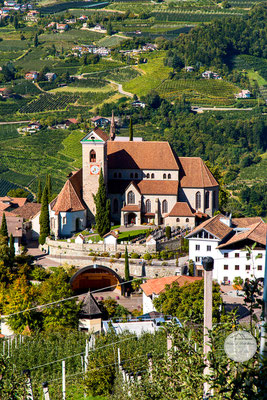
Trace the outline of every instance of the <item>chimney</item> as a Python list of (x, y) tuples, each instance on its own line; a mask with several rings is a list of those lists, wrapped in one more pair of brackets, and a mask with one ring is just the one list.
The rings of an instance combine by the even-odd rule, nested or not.
[(112, 114), (110, 128), (110, 140), (114, 141), (116, 135), (116, 131), (114, 117), (114, 112), (112, 109)]
[(232, 214), (228, 215), (230, 216), (225, 216), (222, 218), (220, 218), (220, 222), (221, 222), (228, 226), (229, 227), (231, 227), (232, 223)]

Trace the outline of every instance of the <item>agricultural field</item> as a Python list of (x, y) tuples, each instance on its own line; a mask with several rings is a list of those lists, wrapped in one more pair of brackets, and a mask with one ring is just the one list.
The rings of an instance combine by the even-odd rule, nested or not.
[(138, 68), (143, 74), (135, 78), (128, 82), (123, 84), (123, 89), (128, 92), (134, 93), (140, 96), (148, 94), (151, 90), (155, 90), (165, 79), (167, 79), (169, 74), (172, 70), (170, 67), (164, 66), (163, 61), (165, 55), (164, 52), (158, 52), (156, 56), (155, 54), (148, 55), (148, 62), (145, 64), (139, 64)]
[(51, 94), (41, 94), (38, 99), (36, 99), (20, 109), (20, 113), (24, 114), (37, 113), (54, 110), (64, 110), (70, 104), (74, 103), (79, 99), (78, 95), (66, 94), (65, 93), (60, 95), (58, 94), (53, 95)]
[(116, 46), (122, 42), (128, 39), (127, 37), (118, 35), (117, 34), (109, 37), (105, 37), (101, 39), (97, 42), (97, 45), (106, 47), (111, 48)]
[(9, 181), (7, 181), (1, 178), (1, 174), (0, 177), (0, 197), (2, 197), (6, 196), (9, 191), (15, 189), (21, 187)]
[(201, 79), (197, 80), (183, 79), (177, 79), (175, 80), (165, 80), (161, 85), (157, 87), (157, 91), (161, 96), (173, 101), (174, 100), (181, 97), (183, 93), (187, 99), (205, 99), (207, 103), (209, 103), (209, 99), (214, 100), (214, 99), (218, 100), (218, 104), (223, 105), (225, 99), (225, 105), (229, 105), (229, 99), (234, 103), (235, 101), (234, 94), (239, 92), (241, 90), (232, 84), (223, 80), (212, 80)]

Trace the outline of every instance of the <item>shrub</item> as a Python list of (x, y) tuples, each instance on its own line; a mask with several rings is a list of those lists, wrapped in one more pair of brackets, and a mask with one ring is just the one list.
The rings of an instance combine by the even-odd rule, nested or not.
[(94, 251), (90, 251), (88, 255), (91, 256), (95, 256), (95, 252)]
[(171, 238), (171, 227), (169, 226), (168, 225), (165, 229), (165, 233), (168, 240)]
[(143, 258), (145, 259), (143, 260), (150, 260), (152, 258), (150, 254), (149, 253), (145, 253), (147, 254), (144, 254)]
[(160, 253), (160, 258), (163, 260), (167, 260), (168, 258), (168, 252), (166, 250), (162, 250)]
[(132, 253), (131, 256), (132, 259), (136, 259), (140, 258), (140, 255), (136, 253)]
[(35, 266), (33, 270), (30, 273), (30, 278), (34, 280), (40, 281), (44, 281), (49, 275), (49, 274), (43, 267), (39, 266)]
[(116, 252), (114, 257), (117, 259), (121, 258), (121, 253), (120, 252)]
[(162, 266), (167, 266), (169, 264), (166, 262), (162, 262)]
[(102, 254), (101, 252), (101, 257), (109, 257), (109, 253), (107, 252), (103, 252)]

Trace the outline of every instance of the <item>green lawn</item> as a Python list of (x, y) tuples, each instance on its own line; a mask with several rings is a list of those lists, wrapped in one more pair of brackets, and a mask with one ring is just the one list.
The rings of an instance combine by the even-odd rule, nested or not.
[(147, 229), (139, 229), (141, 230), (137, 230), (122, 232), (119, 235), (118, 242), (124, 241), (128, 241), (132, 240), (137, 237), (137, 236), (141, 234), (145, 234), (147, 231)]
[(250, 70), (248, 70), (247, 73), (249, 79), (252, 84), (253, 84), (253, 81), (257, 81), (258, 85), (261, 86), (267, 85), (267, 80), (262, 77), (259, 73), (258, 71)]

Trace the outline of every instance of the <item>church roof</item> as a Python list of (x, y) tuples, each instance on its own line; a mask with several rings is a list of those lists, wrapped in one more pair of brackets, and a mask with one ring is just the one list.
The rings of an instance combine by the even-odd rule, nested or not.
[(193, 187), (197, 188), (210, 187), (218, 186), (218, 183), (206, 165), (200, 157), (179, 157), (180, 167), (180, 186), (187, 188)]
[(146, 180), (141, 180), (137, 185), (141, 193), (141, 194), (145, 194), (166, 195), (177, 195), (178, 191), (178, 181), (170, 181)]
[(82, 183), (82, 168), (78, 171), (73, 173), (71, 177), (67, 181), (59, 194), (56, 199), (51, 202), (51, 208), (57, 215), (59, 212), (76, 211), (81, 211), (86, 209), (83, 203), (81, 195)]
[(187, 202), (177, 202), (172, 209), (168, 215), (168, 217), (183, 217), (183, 216), (187, 217), (191, 217), (195, 216)]
[(145, 142), (138, 142), (132, 141), (128, 142), (112, 141), (108, 141), (107, 144), (108, 166), (109, 169), (129, 169), (168, 170), (178, 170), (179, 168), (175, 155), (168, 142), (149, 141)]

